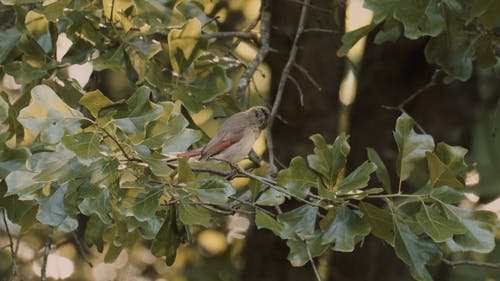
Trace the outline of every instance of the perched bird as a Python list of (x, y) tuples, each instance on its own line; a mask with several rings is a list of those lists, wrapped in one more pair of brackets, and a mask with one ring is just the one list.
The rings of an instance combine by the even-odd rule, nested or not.
[(259, 136), (261, 131), (267, 126), (270, 113), (266, 107), (260, 106), (255, 106), (245, 111), (237, 113), (231, 116), (223, 122), (215, 136), (204, 146), (200, 149), (197, 149), (181, 153), (166, 161), (171, 161), (176, 159), (180, 156), (195, 157), (199, 156), (201, 161), (213, 157), (230, 162), (235, 164), (245, 158), (251, 150), (253, 145)]

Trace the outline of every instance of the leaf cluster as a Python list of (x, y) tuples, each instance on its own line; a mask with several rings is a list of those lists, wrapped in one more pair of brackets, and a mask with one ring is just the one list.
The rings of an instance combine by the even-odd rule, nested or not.
[(357, 41), (373, 30), (378, 30), (374, 38), (375, 43), (380, 44), (390, 41), (396, 41), (402, 34), (409, 39), (429, 38), (425, 48), (425, 55), (428, 62), (435, 64), (448, 75), (447, 82), (457, 79), (463, 81), (467, 80), (471, 77), (474, 61), (482, 68), (489, 68), (496, 65), (500, 54), (498, 47), (500, 40), (498, 31), (500, 27), (498, 16), (500, 12), (500, 4), (494, 0), (447, 0), (443, 1), (435, 0), (414, 1), (410, 0), (366, 0), (364, 6), (373, 12), (373, 19), (371, 24), (345, 34), (342, 39), (343, 46), (336, 52), (340, 56), (345, 56)]

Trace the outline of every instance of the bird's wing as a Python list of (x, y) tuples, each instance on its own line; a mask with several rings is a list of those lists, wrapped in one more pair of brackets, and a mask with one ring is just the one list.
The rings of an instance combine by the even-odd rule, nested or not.
[(233, 144), (241, 140), (243, 136), (244, 132), (244, 128), (235, 132), (221, 132), (216, 135), (211, 141), (204, 146), (201, 152), (201, 159), (206, 159), (211, 156), (216, 154), (224, 150)]

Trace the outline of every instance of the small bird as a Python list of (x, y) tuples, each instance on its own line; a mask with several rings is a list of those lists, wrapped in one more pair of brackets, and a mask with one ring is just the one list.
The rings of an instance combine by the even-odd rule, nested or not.
[(251, 150), (253, 145), (259, 136), (261, 131), (267, 127), (270, 112), (266, 107), (260, 106), (254, 106), (245, 111), (234, 114), (223, 122), (215, 136), (204, 146), (200, 149), (193, 150), (179, 154), (167, 160), (168, 162), (176, 159), (180, 156), (195, 157), (200, 156), (200, 160), (205, 160), (212, 157), (230, 162), (235, 164), (245, 158)]

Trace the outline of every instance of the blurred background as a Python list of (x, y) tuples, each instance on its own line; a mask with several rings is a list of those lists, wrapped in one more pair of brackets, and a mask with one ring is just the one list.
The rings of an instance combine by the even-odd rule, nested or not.
[[(290, 74), (300, 87), (301, 91), (290, 81), (286, 84), (284, 97), (279, 111), (280, 117), (272, 128), (277, 159), (286, 166), (293, 156), (311, 153), (310, 135), (321, 132), (330, 143), (341, 131), (350, 134), (351, 153), (348, 160), (349, 167), (356, 167), (366, 160), (366, 147), (372, 147), (379, 151), (389, 170), (394, 171), (397, 152), (392, 133), (398, 113), (382, 106), (395, 106), (431, 80), (436, 68), (425, 61), (424, 50), (426, 39), (412, 40), (402, 37), (393, 42), (374, 44), (374, 31), (348, 52), (348, 60), (336, 56), (342, 34), (368, 24), (372, 18), (371, 12), (363, 8), (363, 0), (314, 0), (309, 8), (306, 29), (301, 39), (296, 64)], [(287, 260), (288, 249), (283, 241), (267, 230), (256, 230), (250, 219), (242, 215), (235, 215), (217, 222), (212, 229), (193, 228), (193, 243), (179, 248), (176, 262), (169, 267), (149, 253), (149, 242), (143, 241), (122, 252), (114, 263), (104, 263), (104, 257), (93, 248), (88, 249), (81, 242), (82, 233), (64, 234), (57, 232), (53, 238), (53, 247), (48, 260), (47, 275), (54, 280), (187, 280), (240, 280), (244, 281), (313, 280), (313, 274), (310, 265), (294, 269)], [(500, 137), (496, 134), (500, 119), (498, 102), (500, 97), (499, 68), (497, 62), (497, 67), (486, 71), (475, 68), (471, 79), (465, 82), (455, 82), (430, 87), (404, 108), (437, 142), (443, 141), (451, 145), (460, 145), (469, 149), (468, 160), (470, 167), (467, 178), (470, 199), (461, 206), (500, 212)], [(412, 280), (405, 265), (397, 259), (392, 249), (379, 240), (368, 237), (353, 253), (327, 252), (319, 261), (319, 270), (324, 280), (339, 281), (399, 281)], [(264, 63), (260, 65), (250, 86), (250, 102), (256, 104), (271, 104), (296, 31), (302, 0), (274, 0), (268, 2), (271, 15), (270, 50)], [(244, 30), (253, 25), (252, 31), (258, 33), (260, 24), (254, 25), (259, 16), (260, 0), (200, 0), (209, 16), (216, 18), (220, 31)], [(93, 77), (91, 64), (69, 66), (68, 72), (85, 90), (100, 89), (114, 100), (129, 96), (130, 90), (126, 75), (111, 71), (100, 73), (99, 78)], [(42, 227), (36, 228), (27, 235), (23, 235), (17, 248), (20, 270), (27, 281), (39, 279), (41, 258), (47, 231)], [(487, 281), (500, 280), (500, 271), (465, 266), (453, 268), (443, 264), (430, 268), (436, 280)], [(0, 222), (0, 274), (9, 270), (10, 262), (9, 238), (6, 234), (4, 222)], [(221, 120), (214, 119), (215, 111), (208, 109), (193, 116), (195, 122), (209, 134), (215, 132)], [(257, 47), (243, 40), (233, 51), (233, 56), (248, 64), (257, 53)], [(458, 258), (496, 262), (500, 262), (500, 248), (492, 253)], [(10, 76), (4, 74), (0, 88), (14, 95), (19, 88)], [(18, 237), (20, 227), (7, 223), (14, 240)], [(229, 41), (219, 40), (214, 47), (224, 53)], [(58, 52), (65, 53), (65, 41), (63, 37), (58, 42)], [(256, 150), (260, 154), (265, 152), (264, 140)], [(233, 82), (239, 77), (240, 73), (233, 73)]]

